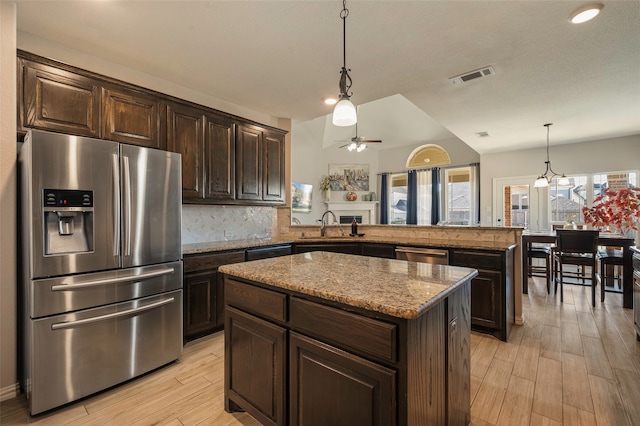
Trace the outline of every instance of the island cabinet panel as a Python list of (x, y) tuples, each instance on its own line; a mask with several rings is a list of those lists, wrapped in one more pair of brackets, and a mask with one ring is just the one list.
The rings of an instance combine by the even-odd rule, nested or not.
[(102, 108), (103, 122), (102, 137), (110, 140), (153, 148), (166, 149), (165, 130), (162, 128), (166, 122), (162, 116), (162, 103), (159, 98), (144, 93), (117, 87), (102, 88)]
[(513, 280), (513, 268), (514, 250), (509, 250), (502, 252), (493, 252), (455, 249), (451, 249), (451, 265), (467, 267), (477, 269), (478, 275), (472, 279), (471, 288), (471, 327), (475, 330), (490, 333), (502, 340), (506, 341), (514, 319)]
[(339, 309), (323, 305), (298, 298), (292, 297), (290, 303), (290, 318), (292, 327), (308, 334), (366, 356), (374, 356), (388, 362), (397, 362), (397, 325), (369, 318)]
[(224, 285), (222, 275), (218, 273), (218, 267), (222, 265), (243, 262), (245, 257), (244, 251), (234, 251), (213, 254), (185, 256), (184, 261), (183, 294), (183, 338), (185, 342), (201, 337), (221, 329), (224, 325)]
[(396, 425), (396, 371), (377, 364), (322, 342), (291, 331), (289, 348), (290, 368), (290, 426), (357, 425), (368, 425), (391, 426)]
[(287, 318), (287, 296), (281, 293), (257, 287), (238, 281), (228, 278), (225, 282), (225, 292), (226, 298), (225, 303), (230, 306), (234, 306), (246, 310), (255, 314), (275, 321), (286, 322)]
[(445, 307), (443, 303), (435, 306), (415, 321), (409, 322), (407, 333), (407, 370), (411, 373), (407, 374), (407, 391), (406, 412), (400, 414), (407, 417), (407, 425), (442, 425), (447, 424), (446, 399), (447, 393), (446, 382), (447, 374), (446, 370), (445, 333)]
[(450, 296), (447, 303), (448, 314), (447, 341), (447, 352), (448, 356), (447, 379), (448, 386), (456, 391), (447, 393), (448, 397), (447, 405), (449, 413), (449, 424), (456, 425), (470, 425), (470, 415), (469, 411), (470, 403), (470, 343), (471, 317), (469, 304), (471, 288), (468, 283), (457, 292)]
[(204, 116), (201, 110), (189, 106), (171, 102), (167, 107), (167, 150), (182, 154), (182, 192), (183, 204), (204, 199), (204, 171), (203, 160)]
[(49, 66), (24, 60), (21, 77), (22, 85), (19, 89), (19, 102), (22, 106), (18, 115), (20, 122), (18, 127), (25, 131), (31, 128), (91, 137), (100, 137), (100, 106), (101, 92), (99, 82), (75, 73)]
[[(314, 297), (225, 274), (225, 409), (230, 412), (244, 410), (264, 424), (319, 425), (343, 424), (364, 426), (409, 425), (467, 425), (470, 418), (470, 375), (469, 364), (470, 282), (463, 283), (445, 298), (413, 319), (397, 318), (372, 311)], [(284, 390), (280, 386), (282, 377), (289, 378)], [(286, 359), (280, 350), (285, 347)]]
[(287, 333), (286, 329), (231, 307), (227, 307), (225, 323), (225, 410), (231, 411), (240, 406), (264, 425), (285, 425), (286, 371), (286, 355)]

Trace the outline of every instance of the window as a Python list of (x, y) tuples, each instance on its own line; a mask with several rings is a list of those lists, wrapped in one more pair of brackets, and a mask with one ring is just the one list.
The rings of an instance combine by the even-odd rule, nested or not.
[(472, 166), (444, 169), (444, 186), (443, 201), (444, 219), (447, 224), (456, 225), (474, 225), (478, 223), (479, 219), (478, 215), (479, 211), (479, 191), (478, 178), (479, 170), (477, 165), (470, 165)]
[(505, 226), (521, 226), (527, 229), (529, 222), (529, 185), (512, 185), (505, 187), (505, 196), (508, 191), (510, 198), (510, 211), (505, 213), (504, 218), (505, 222)]
[(582, 222), (582, 216), (581, 212), (582, 208), (587, 205), (587, 199), (588, 177), (584, 175), (582, 176), (567, 176), (572, 184), (568, 186), (559, 186), (557, 177), (552, 180), (550, 187), (550, 196), (551, 218), (551, 223), (562, 224), (571, 221)]
[(586, 206), (593, 206), (593, 200), (601, 194), (605, 188), (611, 187), (612, 188), (628, 186), (633, 187), (637, 186), (638, 173), (634, 172), (611, 172), (591, 175), (586, 175), (568, 176), (571, 186), (561, 186), (557, 185), (558, 178), (554, 178), (549, 188), (550, 202), (550, 213), (551, 223), (557, 225), (563, 224), (572, 220), (579, 223), (585, 222), (582, 213), (582, 208)]
[(406, 173), (399, 174), (390, 175), (390, 187), (389, 208), (389, 224), (403, 225), (406, 224), (407, 210), (407, 182), (408, 178)]
[(459, 225), (468, 224), (470, 219), (470, 172), (468, 167), (463, 168), (446, 169), (445, 174), (446, 192), (445, 196), (446, 200), (445, 219), (448, 224)]

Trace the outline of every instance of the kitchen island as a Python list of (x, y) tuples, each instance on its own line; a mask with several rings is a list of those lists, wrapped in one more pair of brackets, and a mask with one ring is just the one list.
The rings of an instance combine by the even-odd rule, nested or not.
[(354, 424), (375, 425), (468, 424), (470, 419), (470, 282), (478, 273), (473, 269), (324, 252), (312, 252), (223, 266), (218, 270), (224, 274), (225, 296), (225, 410), (231, 411), (245, 410), (263, 424), (278, 425)]

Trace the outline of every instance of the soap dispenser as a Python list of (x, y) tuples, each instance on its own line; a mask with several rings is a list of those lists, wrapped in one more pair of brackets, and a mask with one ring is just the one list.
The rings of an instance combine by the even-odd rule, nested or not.
[(351, 235), (356, 236), (358, 233), (358, 228), (357, 230), (358, 225), (355, 216), (351, 224)]

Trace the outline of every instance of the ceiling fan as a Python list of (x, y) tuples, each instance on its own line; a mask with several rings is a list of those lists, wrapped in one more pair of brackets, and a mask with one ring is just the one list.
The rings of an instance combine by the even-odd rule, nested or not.
[(362, 136), (358, 136), (357, 121), (355, 125), (356, 127), (356, 133), (355, 137), (351, 138), (351, 142), (341, 146), (338, 148), (348, 147), (346, 148), (350, 151), (356, 150), (358, 153), (366, 149), (368, 143), (381, 143), (381, 140), (377, 140), (367, 139)]

